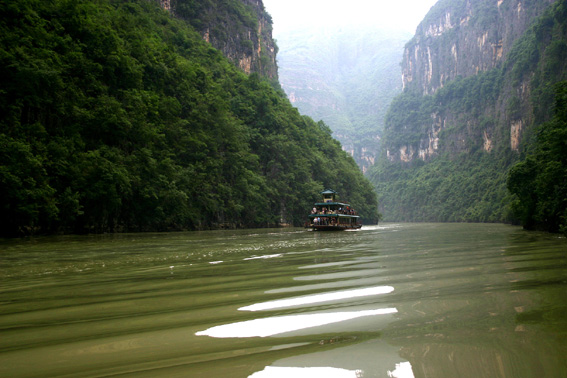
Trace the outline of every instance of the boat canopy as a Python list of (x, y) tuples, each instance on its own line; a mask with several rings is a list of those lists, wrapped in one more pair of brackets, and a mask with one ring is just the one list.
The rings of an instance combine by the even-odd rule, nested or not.
[(358, 215), (343, 214), (337, 213), (327, 213), (323, 214), (317, 213), (319, 214), (311, 214), (308, 216), (309, 218), (320, 217), (335, 217), (354, 218), (360, 218), (360, 216)]
[(313, 205), (318, 206), (337, 206), (350, 207), (350, 204), (337, 202), (326, 202), (322, 203), (316, 203)]

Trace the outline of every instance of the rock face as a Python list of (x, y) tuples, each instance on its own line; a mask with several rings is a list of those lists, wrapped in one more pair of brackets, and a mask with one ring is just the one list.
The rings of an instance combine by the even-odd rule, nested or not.
[(416, 35), (406, 46), (402, 68), (404, 89), (392, 102), (385, 121), (382, 152), (377, 162), (368, 172), (382, 204), (380, 210), (387, 221), (501, 222), (511, 221), (510, 210), (513, 200), (508, 191), (507, 180), (510, 168), (532, 150), (540, 130), (552, 118), (557, 85), (567, 81), (567, 0), (440, 0), (431, 10), (419, 27)]
[(276, 81), (278, 80), (278, 73), (276, 61), (277, 47), (272, 37), (272, 20), (270, 16), (265, 10), (262, 0), (232, 0), (224, 1), (212, 0), (208, 1), (196, 0), (160, 0), (161, 7), (186, 20), (200, 33), (206, 41), (219, 50), (238, 67), (247, 74), (256, 73)]
[(402, 79), (404, 88), (416, 89), (425, 94), (432, 94), (447, 83), (458, 77), (468, 77), (495, 68), (497, 64), (506, 59), (514, 42), (524, 33), (533, 20), (543, 12), (554, 0), (531, 1), (527, 0), (459, 0), (445, 1), (441, 0), (430, 12), (417, 29), (415, 37), (406, 45), (402, 66)]
[[(420, 120), (409, 119), (395, 123), (386, 121), (383, 148), (385, 152), (384, 157), (391, 162), (411, 162), (417, 159), (427, 161), (442, 153), (458, 154), (481, 150), (489, 154), (497, 147), (519, 152), (527, 129), (535, 122), (534, 105), (531, 99), (533, 73), (524, 74), (530, 70), (517, 64), (516, 59), (521, 55), (515, 47), (529, 29), (556, 0), (441, 0), (432, 9), (417, 29), (416, 35), (405, 47), (402, 64), (402, 77), (404, 93), (411, 93), (422, 98), (416, 103), (419, 108), (410, 110), (420, 114)], [(543, 41), (540, 46), (549, 43), (550, 36), (535, 36)], [(408, 112), (408, 108), (390, 108), (391, 112)], [(538, 60), (539, 51), (533, 51), (534, 62)]]

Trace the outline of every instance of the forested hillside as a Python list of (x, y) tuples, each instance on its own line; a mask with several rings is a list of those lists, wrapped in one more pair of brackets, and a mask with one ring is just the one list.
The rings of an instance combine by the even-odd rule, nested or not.
[(284, 223), (301, 224), (313, 201), (319, 199), (319, 191), (327, 187), (335, 189), (361, 212), (367, 222), (377, 222), (377, 204), (374, 192), (353, 161), (331, 137), (327, 126), (300, 115), (283, 96), (257, 74), (246, 75), (209, 44), (187, 23), (160, 9), (158, 1), (80, 0), (20, 0), (0, 3), (0, 231), (4, 237), (35, 233), (140, 231), (269, 226)]
[[(394, 100), (386, 118), (382, 157), (371, 171), (371, 179), (376, 185), (385, 219), (413, 221), (507, 221), (517, 219), (509, 206), (516, 198), (508, 192), (506, 183), (510, 167), (530, 153), (541, 125), (553, 117), (555, 84), (567, 79), (567, 2), (562, 0), (546, 6), (541, 2), (514, 0), (493, 1), (445, 0), (437, 4), (420, 27), (421, 37), (410, 42), (405, 48), (432, 57), (426, 61), (415, 59), (416, 54), (407, 54), (403, 67), (405, 87), (404, 92)], [(467, 41), (478, 41), (474, 48), (463, 44)], [(442, 60), (436, 53), (445, 54)], [(514, 32), (518, 37), (511, 41)]]

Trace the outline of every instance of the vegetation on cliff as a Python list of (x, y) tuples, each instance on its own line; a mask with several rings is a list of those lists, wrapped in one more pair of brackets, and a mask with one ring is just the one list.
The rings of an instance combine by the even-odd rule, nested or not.
[(567, 234), (567, 82), (562, 82), (556, 85), (556, 96), (553, 119), (540, 127), (537, 132), (537, 138), (533, 150), (524, 161), (516, 164), (510, 171), (508, 182), (508, 188), (515, 196), (512, 206), (515, 215), (527, 229), (537, 229), (554, 232), (562, 232)]
[(270, 78), (273, 85), (279, 89), (276, 59), (277, 47), (272, 37), (272, 18), (265, 10), (261, 1), (239, 0), (170, 0), (170, 9), (176, 17), (180, 17), (188, 22), (216, 48), (224, 53), (222, 54), (247, 73), (255, 72), (264, 77)]
[[(385, 220), (430, 221), (515, 221), (518, 213), (524, 222), (528, 219), (514, 196), (507, 191), (507, 177), (509, 169), (531, 151), (539, 125), (549, 122), (553, 115), (554, 84), (567, 79), (567, 1), (561, 0), (551, 5), (513, 45), (505, 59), (493, 68), (468, 77), (458, 77), (429, 95), (423, 95), (421, 90), (408, 88), (394, 100), (386, 118), (382, 157), (370, 172), (370, 177), (377, 189)], [(510, 212), (510, 205), (514, 200), (516, 212)]]
[(96, 232), (200, 229), (227, 226), (265, 226), (283, 223), (301, 224), (313, 201), (318, 200), (320, 190), (330, 186), (352, 203), (370, 223), (377, 220), (377, 202), (372, 188), (356, 167), (355, 163), (331, 137), (327, 127), (299, 114), (282, 95), (256, 74), (244, 75), (186, 23), (172, 17), (151, 1), (87, 0), (20, 0), (0, 3), (0, 234), (10, 236), (39, 232)]
[[(387, 115), (384, 140), (388, 143), (381, 160), (370, 171), (370, 178), (376, 186), (386, 219), (401, 221), (497, 222), (508, 219), (509, 212), (507, 208), (509, 201), (506, 185), (507, 170), (516, 157), (507, 142), (511, 136), (495, 127), (498, 121), (493, 117), (481, 116), (483, 110), (493, 107), (499, 95), (503, 78), (502, 70), (497, 69), (471, 77), (453, 81), (433, 95), (423, 96), (412, 91), (406, 91), (395, 99)], [(403, 149), (407, 149), (406, 161), (391, 162), (386, 155), (397, 153)], [(427, 156), (430, 146), (436, 143), (444, 149), (439, 155)], [(493, 144), (489, 146), (484, 138), (486, 130), (490, 130), (490, 137)], [(410, 155), (421, 149), (423, 157), (410, 159)], [(445, 128), (438, 124), (440, 119), (445, 119)]]
[(393, 164), (383, 164), (374, 172), (372, 177), (376, 182), (376, 189), (380, 196), (380, 202), (388, 204), (380, 211), (385, 211), (389, 220), (429, 222), (500, 222), (509, 218), (509, 211), (507, 205), (510, 201), (506, 188), (507, 167), (504, 160), (500, 161), (491, 158), (485, 154), (478, 152), (471, 154), (464, 154), (451, 158), (445, 155), (436, 159), (429, 163), (419, 162), (403, 168)]

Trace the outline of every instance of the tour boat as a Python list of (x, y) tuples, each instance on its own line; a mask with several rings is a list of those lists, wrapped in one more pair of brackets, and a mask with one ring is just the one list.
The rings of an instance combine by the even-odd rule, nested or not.
[(320, 193), (322, 194), (322, 202), (315, 203), (310, 215), (306, 227), (315, 231), (334, 231), (354, 229), (360, 229), (361, 227), (360, 218), (352, 207), (348, 203), (336, 202), (336, 192), (332, 190), (328, 189)]

